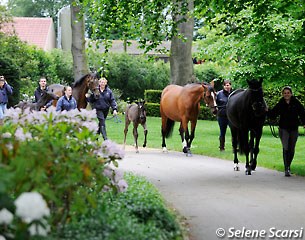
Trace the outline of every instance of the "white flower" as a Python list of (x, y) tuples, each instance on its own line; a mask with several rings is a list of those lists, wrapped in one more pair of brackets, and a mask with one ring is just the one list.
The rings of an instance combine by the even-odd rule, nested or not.
[(1, 210), (0, 213), (0, 224), (4, 224), (9, 225), (12, 221), (14, 217), (12, 213), (5, 208)]
[(39, 193), (35, 192), (25, 192), (20, 195), (15, 201), (16, 209), (16, 215), (22, 218), (26, 223), (30, 223), (34, 220), (41, 220), (44, 216), (48, 216), (50, 215), (50, 211), (45, 201)]
[(0, 240), (6, 240), (6, 238), (4, 236), (0, 235)]
[(114, 182), (118, 183), (119, 181), (123, 179), (124, 175), (124, 172), (118, 169), (117, 168), (114, 172)]
[(47, 234), (50, 230), (50, 227), (44, 220), (43, 223), (45, 227), (42, 226), (38, 224), (32, 224), (28, 229), (30, 233), (31, 236), (37, 235), (42, 236), (47, 236)]
[(125, 192), (127, 190), (128, 186), (127, 182), (123, 179), (119, 181), (117, 185), (118, 187), (119, 192)]
[(11, 138), (12, 134), (8, 132), (4, 133), (2, 135), (3, 138)]
[(20, 140), (21, 141), (25, 141), (29, 139), (29, 140), (33, 138), (32, 137), (31, 133), (27, 132), (28, 133), (24, 133), (23, 129), (19, 127), (19, 128), (16, 129), (15, 135), (16, 139)]

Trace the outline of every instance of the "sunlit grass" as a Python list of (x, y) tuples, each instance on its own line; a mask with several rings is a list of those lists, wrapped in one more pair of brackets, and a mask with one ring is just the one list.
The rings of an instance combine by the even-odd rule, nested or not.
[[(232, 161), (232, 168), (233, 166), (233, 156), (232, 152), (230, 131), (228, 130), (226, 136), (226, 151), (220, 152), (218, 148), (219, 144), (218, 136), (219, 134), (219, 129), (217, 121), (212, 121), (198, 120), (195, 135), (192, 145), (192, 153), (224, 159)], [(281, 146), (280, 139), (272, 136), (269, 126), (267, 124), (263, 130), (263, 135), (260, 144), (260, 152), (258, 156), (258, 166), (276, 170), (283, 171), (282, 147)], [(300, 127), (300, 135), (297, 143), (295, 156), (291, 167), (294, 174), (305, 176), (305, 147), (304, 129)], [(152, 148), (156, 148), (162, 150), (161, 145), (162, 140), (161, 133), (161, 119), (154, 117), (147, 117), (148, 139), (147, 147)], [(124, 116), (120, 115), (119, 118), (122, 122), (118, 123), (113, 120), (107, 120), (106, 122), (108, 137), (112, 140), (120, 144), (123, 144), (124, 134)], [(168, 150), (182, 151), (181, 139), (178, 130), (179, 126), (176, 122), (172, 137), (166, 140)], [(129, 145), (133, 145), (134, 143), (132, 131), (133, 131), (133, 127), (130, 123), (126, 144)], [(138, 127), (139, 137), (139, 146), (142, 147), (144, 137), (142, 125)], [(245, 162), (245, 156), (239, 156), (240, 162)]]

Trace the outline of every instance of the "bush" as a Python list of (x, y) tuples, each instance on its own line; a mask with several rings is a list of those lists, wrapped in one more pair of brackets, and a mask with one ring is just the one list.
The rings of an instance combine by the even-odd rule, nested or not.
[(145, 103), (146, 108), (146, 112), (147, 116), (161, 117), (160, 116), (160, 104), (158, 103)]
[(128, 191), (114, 197), (110, 194), (103, 194), (98, 204), (97, 209), (92, 210), (89, 214), (82, 216), (79, 221), (67, 225), (63, 236), (60, 236), (60, 239), (102, 239), (109, 240), (122, 239), (126, 240), (143, 239), (183, 239), (183, 233), (176, 219), (176, 215), (168, 210), (163, 199), (153, 185), (149, 183), (142, 177), (135, 176), (128, 174), (125, 178), (128, 183)]
[[(147, 89), (162, 89), (170, 83), (170, 76), (169, 65), (161, 61), (152, 61), (144, 56), (137, 56), (137, 57), (126, 54), (107, 54), (106, 56), (100, 53), (89, 51), (89, 62), (92, 68), (97, 70), (103, 68), (104, 74), (109, 81), (109, 85), (111, 89), (116, 88), (122, 90), (122, 99), (126, 101), (132, 101), (140, 99), (144, 99), (144, 91)], [(97, 62), (96, 59), (103, 59), (103, 64), (101, 61)]]
[(150, 90), (145, 90), (144, 94), (144, 98), (146, 102), (153, 103), (160, 103), (161, 96), (162, 92), (162, 90), (156, 90), (148, 89)]
[(31, 113), (28, 109), (23, 112), (19, 109), (9, 109), (3, 126), (0, 126), (0, 144), (1, 148), (0, 159), (3, 170), (0, 175), (0, 179), (8, 179), (0, 185), (0, 194), (6, 194), (10, 196), (17, 196), (24, 192), (37, 191), (46, 199), (51, 211), (51, 227), (61, 229), (68, 219), (73, 220), (96, 206), (99, 195), (106, 187), (118, 191), (122, 189), (118, 181), (111, 181), (112, 171), (110, 171), (110, 177), (103, 174), (106, 166), (111, 163), (117, 166), (117, 160), (123, 158), (123, 151), (107, 140), (101, 145), (96, 139), (95, 132), (97, 128), (96, 115), (95, 111), (82, 110), (81, 112), (74, 110), (67, 112), (55, 112), (55, 107), (50, 107), (47, 112), (35, 112)]

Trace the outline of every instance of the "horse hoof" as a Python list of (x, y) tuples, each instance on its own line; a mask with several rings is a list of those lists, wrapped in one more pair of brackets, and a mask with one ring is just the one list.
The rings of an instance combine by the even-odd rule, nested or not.
[(146, 146), (146, 144), (143, 144), (144, 149)]
[(251, 170), (246, 170), (245, 173), (245, 175), (252, 175), (251, 172)]
[(186, 155), (189, 151), (186, 146), (184, 147), (183, 148), (183, 153), (186, 153)]
[(139, 150), (136, 150), (136, 153), (139, 153)]
[(188, 152), (187, 154), (186, 152), (186, 157), (192, 157), (192, 153)]
[(168, 153), (168, 151), (166, 147), (163, 147), (162, 151), (163, 149), (163, 153)]
[(240, 169), (238, 165), (236, 163), (234, 166), (234, 171), (239, 171)]

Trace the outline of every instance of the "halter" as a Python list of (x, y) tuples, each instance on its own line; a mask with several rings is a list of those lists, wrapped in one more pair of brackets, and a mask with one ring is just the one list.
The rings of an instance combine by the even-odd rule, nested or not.
[[(206, 98), (212, 97), (213, 101), (213, 106), (208, 106), (207, 102), (206, 105), (206, 106), (212, 108), (216, 108), (217, 106), (216, 102), (216, 98), (215, 93), (213, 89), (209, 84), (203, 83), (202, 86), (204, 89), (203, 95), (203, 99), (208, 99)], [(210, 96), (207, 96), (206, 93), (209, 92), (210, 94)], [(206, 87), (206, 91), (205, 89)]]

